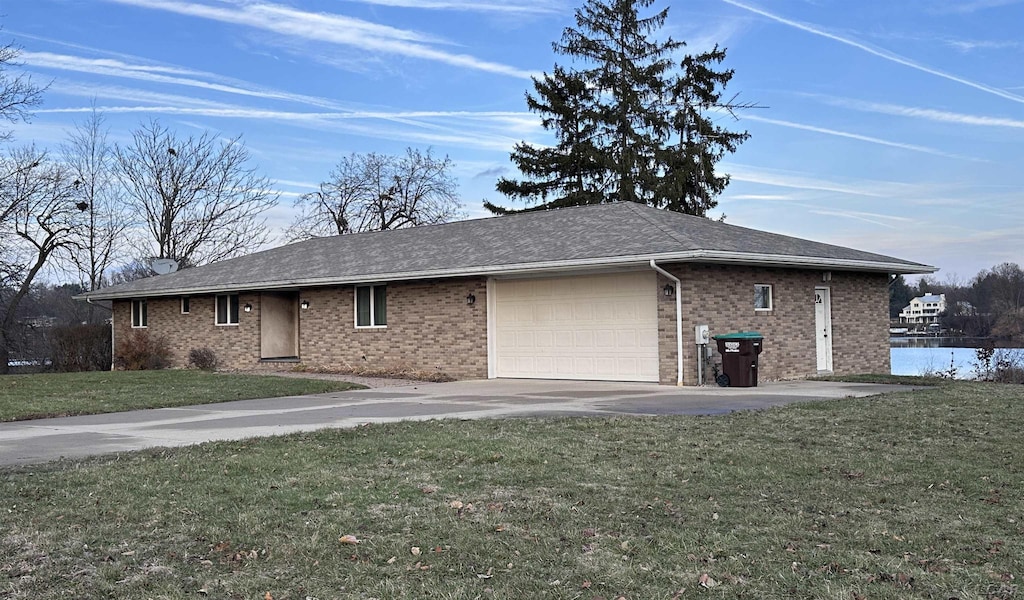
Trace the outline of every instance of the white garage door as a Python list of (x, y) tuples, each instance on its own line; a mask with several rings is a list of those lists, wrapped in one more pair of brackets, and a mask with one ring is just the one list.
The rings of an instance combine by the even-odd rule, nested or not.
[(654, 271), (604, 275), (496, 281), (494, 288), (495, 373), (497, 377), (634, 381), (658, 382), (658, 345), (656, 277)]

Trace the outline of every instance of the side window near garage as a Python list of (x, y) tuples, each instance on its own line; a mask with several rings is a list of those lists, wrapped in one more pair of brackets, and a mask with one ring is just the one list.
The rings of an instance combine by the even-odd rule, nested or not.
[(356, 321), (356, 327), (385, 327), (387, 323), (386, 285), (373, 285), (355, 287)]
[(186, 296), (181, 298), (180, 310), (181, 314), (190, 314), (190, 298)]
[(132, 300), (132, 328), (143, 328), (148, 327), (148, 304), (146, 300)]
[(758, 311), (770, 311), (773, 309), (772, 286), (767, 284), (754, 284), (754, 308)]

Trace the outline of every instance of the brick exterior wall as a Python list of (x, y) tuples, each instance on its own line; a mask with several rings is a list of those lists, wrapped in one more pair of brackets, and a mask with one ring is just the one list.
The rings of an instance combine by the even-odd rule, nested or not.
[[(354, 293), (352, 285), (299, 291), (298, 297), (311, 303), (308, 309), (299, 311), (299, 358), (304, 365), (329, 368), (364, 367), (405, 371), (439, 371), (460, 379), (487, 378), (486, 278), (461, 278), (448, 280), (387, 284), (387, 327), (382, 329), (357, 329), (354, 325)], [(187, 366), (189, 350), (208, 346), (217, 356), (223, 369), (250, 369), (280, 365), (260, 361), (260, 294), (243, 292), (239, 297), (240, 313), (238, 326), (216, 326), (214, 322), (214, 296), (193, 296), (190, 300), (190, 314), (180, 314), (180, 298), (148, 298), (148, 333), (165, 339), (172, 350), (172, 367)], [(114, 305), (115, 350), (131, 329), (131, 301), (116, 301)], [(465, 298), (470, 292), (476, 296), (475, 305), (468, 306)], [(252, 304), (252, 313), (241, 312), (241, 306)]]
[[(837, 374), (868, 373), (888, 373), (890, 369), (888, 335), (888, 276), (884, 274), (833, 272), (831, 281), (822, 282), (822, 270), (781, 269), (699, 264), (660, 265), (681, 280), (682, 293), (684, 385), (697, 383), (697, 351), (693, 331), (697, 324), (709, 324), (712, 335), (736, 331), (753, 330), (762, 333), (765, 338), (759, 361), (759, 381), (801, 378), (817, 374), (814, 304), (814, 287), (829, 287), (831, 292), (833, 355), (833, 372)], [(676, 378), (675, 299), (662, 296), (659, 305), (660, 382), (674, 385)], [(772, 285), (773, 310), (765, 312), (753, 310), (754, 284)], [(714, 362), (722, 363), (713, 339), (710, 345)], [(659, 276), (659, 288), (670, 282), (667, 278)], [(704, 381), (712, 380), (708, 371)]]
[[(821, 270), (776, 269), (689, 263), (661, 265), (682, 280), (684, 385), (694, 385), (697, 380), (697, 362), (693, 331), (696, 324), (708, 324), (713, 334), (756, 329), (766, 337), (759, 361), (759, 381), (800, 378), (817, 374), (814, 311), (814, 287), (831, 287), (834, 373), (889, 373), (887, 275), (834, 272), (830, 282), (823, 282)], [(478, 277), (389, 284), (387, 291), (388, 326), (384, 329), (355, 329), (353, 286), (301, 290), (297, 297), (310, 302), (310, 309), (299, 311), (299, 358), (303, 364), (319, 367), (364, 367), (413, 371), (439, 371), (460, 379), (487, 378), (487, 313), (486, 278)], [(226, 369), (254, 369), (268, 365), (260, 360), (260, 294), (242, 293), (238, 305), (252, 304), (252, 313), (240, 312), (238, 326), (214, 325), (214, 296), (192, 296), (190, 314), (181, 315), (179, 297), (148, 300), (148, 333), (165, 338), (173, 354), (173, 366), (186, 367), (191, 348), (210, 347)], [(659, 377), (662, 384), (676, 384), (676, 342), (675, 299), (663, 296), (662, 288), (670, 281), (659, 274), (657, 286), (658, 304)], [(131, 302), (114, 302), (114, 352), (131, 328)], [(762, 313), (753, 309), (753, 284), (770, 284), (773, 288), (773, 311)], [(468, 307), (465, 296), (475, 294), (476, 304)]]

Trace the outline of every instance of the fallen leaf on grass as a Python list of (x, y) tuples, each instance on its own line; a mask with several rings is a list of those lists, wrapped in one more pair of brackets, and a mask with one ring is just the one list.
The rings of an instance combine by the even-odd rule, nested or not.
[(592, 584), (590, 580), (586, 580), (582, 582), (581, 587), (583, 589), (587, 589), (591, 588)]
[(718, 585), (718, 582), (712, 578), (706, 573), (702, 573), (698, 580), (699, 585), (705, 588), (709, 589), (714, 587)]
[(393, 564), (397, 559), (397, 557), (395, 556), (393, 556), (387, 560), (387, 564)]
[(274, 600), (272, 594), (268, 591), (267, 591), (264, 596), (264, 600)]
[(454, 500), (450, 502), (450, 507), (457, 510), (462, 509), (464, 505), (462, 501), (456, 500)]
[(410, 551), (412, 555), (417, 556), (421, 555), (421, 551), (420, 547), (411, 547)]
[(350, 545), (356, 545), (360, 543), (356, 536), (347, 534), (340, 537), (339, 540), (340, 543)]

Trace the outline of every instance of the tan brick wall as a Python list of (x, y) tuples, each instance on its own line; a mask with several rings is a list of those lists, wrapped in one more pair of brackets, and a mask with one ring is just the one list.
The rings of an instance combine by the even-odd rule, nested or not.
[[(759, 359), (759, 381), (807, 377), (817, 373), (814, 322), (814, 287), (827, 285), (832, 291), (834, 373), (889, 373), (887, 275), (833, 272), (831, 282), (822, 282), (821, 271), (690, 264), (662, 265), (682, 280), (684, 384), (696, 384), (697, 371), (693, 327), (698, 324), (709, 324), (713, 334), (755, 329), (765, 336), (764, 350)], [(486, 281), (485, 277), (388, 284), (388, 325), (386, 329), (355, 329), (352, 286), (302, 290), (298, 297), (310, 301), (310, 308), (299, 313), (299, 356), (304, 365), (324, 367), (358, 367), (443, 372), (457, 378), (485, 378), (487, 374)], [(149, 333), (165, 338), (172, 349), (174, 366), (186, 366), (190, 349), (209, 346), (216, 354), (224, 367), (250, 369), (268, 366), (260, 362), (259, 293), (240, 295), (240, 305), (253, 304), (253, 312), (241, 312), (238, 326), (214, 325), (214, 296), (192, 296), (190, 315), (180, 315), (179, 298), (149, 299)], [(661, 289), (670, 281), (659, 274), (657, 287), (659, 330), (659, 380), (666, 385), (676, 383), (675, 299), (665, 297)], [(753, 311), (753, 286), (756, 282), (773, 285), (773, 310), (767, 314)], [(130, 329), (130, 301), (114, 302), (115, 347)], [(466, 295), (471, 292), (477, 297), (474, 306), (466, 305)]]
[[(207, 347), (214, 351), (223, 368), (254, 368), (259, 360), (259, 295), (254, 293), (242, 293), (239, 298), (239, 325), (219, 326), (215, 325), (215, 296), (190, 296), (190, 314), (180, 314), (180, 298), (148, 298), (148, 326), (145, 330), (152, 336), (163, 338), (167, 342), (172, 354), (172, 367), (187, 367), (189, 352), (195, 348)], [(116, 356), (126, 334), (131, 331), (131, 301), (116, 301), (114, 305), (114, 335)], [(252, 313), (242, 312), (240, 308), (248, 302), (254, 306)]]
[[(387, 329), (355, 329), (354, 324), (354, 296), (352, 287), (330, 288), (304, 291), (301, 298), (310, 300), (310, 309), (300, 312), (300, 351), (303, 363), (313, 365), (397, 368), (419, 371), (440, 371), (457, 378), (487, 378), (487, 318), (486, 278), (463, 278), (448, 280), (389, 284), (387, 292)], [(473, 292), (477, 300), (473, 306), (467, 305), (466, 295)]]
[[(833, 272), (831, 282), (823, 282), (821, 270), (776, 269), (720, 265), (676, 264), (663, 267), (682, 280), (683, 345), (684, 383), (691, 386), (697, 382), (697, 352), (693, 331), (697, 324), (709, 324), (712, 335), (752, 329), (765, 335), (763, 351), (759, 358), (759, 381), (800, 378), (817, 374), (814, 311), (814, 287), (828, 286), (832, 289), (833, 367), (836, 374), (889, 373), (889, 355), (887, 325), (888, 279), (885, 274), (865, 274)], [(660, 380), (667, 385), (676, 382), (675, 300), (662, 299), (659, 305)], [(755, 311), (753, 307), (754, 284), (772, 284), (773, 310), (767, 312)], [(720, 363), (716, 344), (713, 339), (710, 346), (715, 360)], [(659, 277), (659, 287), (669, 281)], [(710, 381), (711, 373), (706, 373), (706, 381)]]
[[(299, 311), (299, 356), (302, 364), (319, 367), (362, 367), (422, 371), (440, 371), (457, 378), (485, 378), (487, 374), (486, 317), (486, 280), (482, 278), (461, 278), (448, 280), (389, 284), (387, 291), (388, 326), (384, 329), (356, 329), (354, 325), (354, 294), (352, 286), (310, 289), (301, 291), (299, 297), (310, 302), (310, 309)], [(215, 326), (214, 321), (214, 296), (192, 296), (189, 315), (180, 314), (180, 298), (148, 299), (148, 333), (166, 339), (172, 351), (174, 367), (187, 366), (189, 350), (207, 346), (215, 352), (223, 368), (234, 369), (270, 368), (278, 365), (260, 362), (260, 297), (258, 293), (240, 294), (240, 315), (238, 326)], [(131, 331), (131, 302), (114, 302), (115, 346)], [(471, 292), (477, 297), (474, 306), (467, 305), (466, 296)], [(245, 303), (253, 305), (252, 313), (241, 312)]]

